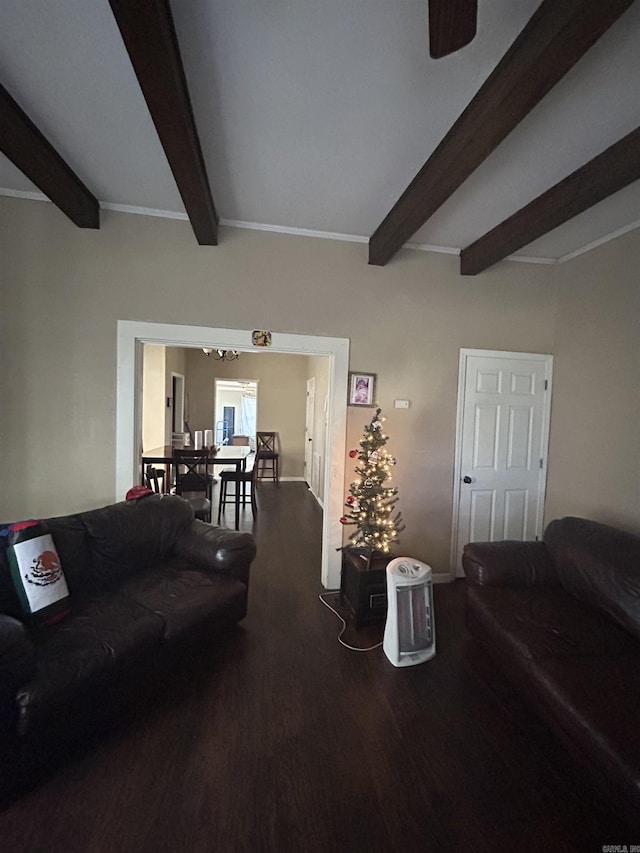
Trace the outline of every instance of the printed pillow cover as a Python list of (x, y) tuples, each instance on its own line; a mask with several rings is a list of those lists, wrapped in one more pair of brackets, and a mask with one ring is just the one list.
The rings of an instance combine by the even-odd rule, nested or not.
[(36, 622), (50, 624), (63, 618), (69, 611), (69, 592), (57, 551), (51, 534), (45, 533), (41, 524), (35, 520), (12, 524), (7, 531), (8, 544), (7, 553), (12, 579), (24, 613)]

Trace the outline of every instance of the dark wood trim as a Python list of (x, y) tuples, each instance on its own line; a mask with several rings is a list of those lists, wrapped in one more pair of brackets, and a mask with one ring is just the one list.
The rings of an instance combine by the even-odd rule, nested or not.
[(108, 0), (111, 7), (190, 220), (199, 245), (217, 245), (218, 217), (215, 208), (193, 113), (173, 20), (168, 0)]
[(369, 264), (384, 265), (457, 189), (631, 4), (632, 0), (544, 0), (500, 62), (369, 240)]
[(79, 227), (99, 229), (99, 204), (97, 200), (5, 88), (0, 84), (0, 148), (7, 158)]
[(462, 275), (474, 275), (482, 271), (633, 182), (640, 179), (640, 127), (622, 139), (538, 197), (463, 250), (461, 254), (460, 271)]

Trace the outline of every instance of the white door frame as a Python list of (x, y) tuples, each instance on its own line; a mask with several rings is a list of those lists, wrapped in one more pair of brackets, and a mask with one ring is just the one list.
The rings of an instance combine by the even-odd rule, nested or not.
[[(457, 404), (454, 470), (452, 526), (452, 539), (450, 559), (450, 577), (455, 580), (457, 574), (458, 534), (458, 520), (461, 488), (462, 466), (462, 436), (464, 405), (464, 390), (466, 386), (467, 366), (469, 357), (490, 357), (545, 362), (545, 376), (550, 390), (552, 384), (553, 356), (548, 354), (482, 350), (461, 348), (460, 353)], [(542, 451), (543, 465), (540, 476), (540, 486), (536, 511), (536, 536), (541, 538), (543, 530), (546, 489), (549, 432), (550, 428), (551, 392), (544, 399), (543, 422), (543, 438)]]
[(337, 589), (340, 583), (341, 553), (343, 530), (339, 520), (343, 513), (346, 444), (347, 394), (349, 351), (349, 339), (272, 332), (272, 346), (263, 349), (252, 345), (252, 331), (120, 320), (117, 331), (116, 473), (115, 480), (117, 499), (122, 499), (130, 487), (137, 482), (141, 452), (141, 415), (142, 345), (148, 343), (174, 347), (211, 347), (266, 354), (270, 352), (329, 357), (329, 423), (324, 470), (326, 494), (323, 516), (321, 581), (326, 589)]

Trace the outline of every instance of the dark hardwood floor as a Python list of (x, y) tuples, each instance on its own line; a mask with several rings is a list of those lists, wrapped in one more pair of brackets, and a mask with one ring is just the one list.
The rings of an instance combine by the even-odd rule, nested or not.
[[(319, 601), (321, 511), (302, 483), (260, 486), (260, 511), (254, 526), (248, 510), (243, 521), (257, 536), (259, 554), (252, 569), (249, 614), (240, 627), (183, 663), (157, 693), (132, 707), (126, 721), (95, 744), (56, 768), (32, 790), (0, 811), (0, 849), (6, 853), (98, 852), (103, 853), (296, 852), (389, 851), (600, 851), (603, 845), (640, 843), (598, 799), (558, 743), (495, 673), (487, 682), (464, 628), (464, 581), (435, 587), (437, 654), (433, 661), (408, 669), (394, 669), (379, 648), (367, 653), (351, 652), (336, 641), (341, 623)], [(381, 628), (347, 634), (354, 644), (371, 645), (381, 638)]]

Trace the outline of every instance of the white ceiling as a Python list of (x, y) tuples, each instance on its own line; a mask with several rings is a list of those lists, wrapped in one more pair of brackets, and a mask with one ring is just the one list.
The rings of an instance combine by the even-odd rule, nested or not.
[[(302, 230), (368, 239), (536, 9), (539, 0), (479, 0), (478, 34), (469, 46), (442, 60), (428, 58), (427, 0), (172, 0), (172, 10), (215, 204), (222, 221), (283, 230)], [(185, 212), (107, 0), (0, 0), (0, 80), (103, 206), (113, 205), (174, 214)], [(640, 124), (640, 2), (635, 3), (412, 239), (411, 243), (458, 251)], [(516, 253), (523, 257), (556, 260), (640, 224), (640, 182), (635, 183)], [(0, 193), (38, 193), (37, 188), (0, 154)]]

